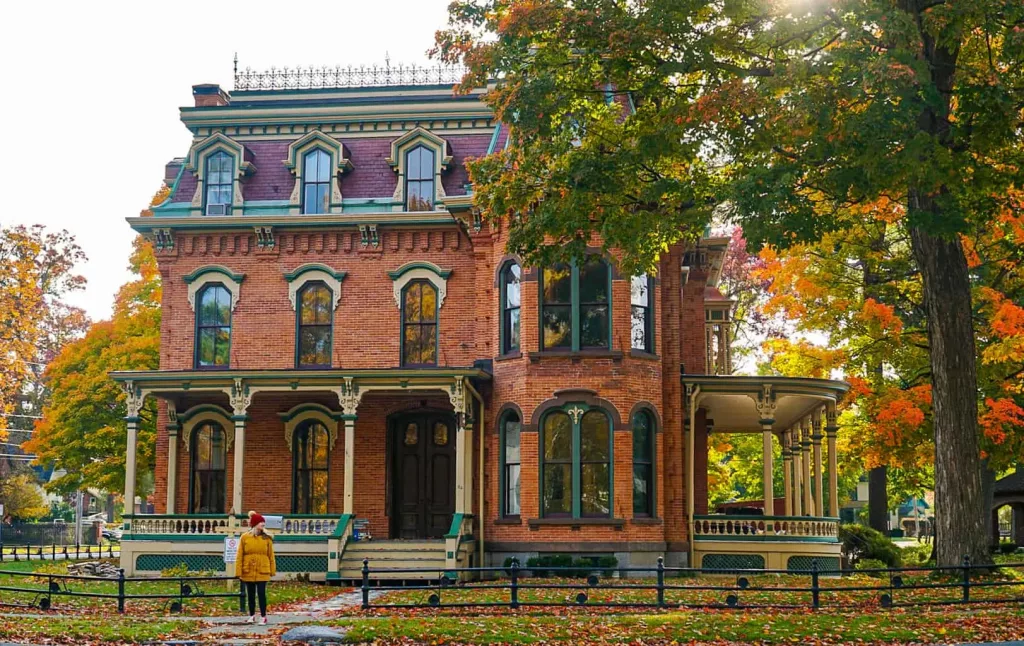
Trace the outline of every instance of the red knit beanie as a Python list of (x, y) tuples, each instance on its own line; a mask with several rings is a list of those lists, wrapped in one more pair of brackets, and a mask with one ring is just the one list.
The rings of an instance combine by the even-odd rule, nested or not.
[(254, 511), (249, 511), (248, 515), (249, 517), (249, 527), (252, 528), (256, 527), (258, 524), (266, 522), (264, 517)]

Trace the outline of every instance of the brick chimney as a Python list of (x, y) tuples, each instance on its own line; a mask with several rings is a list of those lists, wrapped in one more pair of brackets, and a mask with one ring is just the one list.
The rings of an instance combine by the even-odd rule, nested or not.
[(230, 104), (230, 95), (222, 90), (218, 84), (199, 84), (192, 87), (193, 94), (195, 102), (195, 107), (209, 107), (224, 106)]

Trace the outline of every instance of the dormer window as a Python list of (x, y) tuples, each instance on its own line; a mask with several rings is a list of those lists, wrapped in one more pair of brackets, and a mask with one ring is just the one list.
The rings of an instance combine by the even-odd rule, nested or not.
[(434, 152), (423, 145), (419, 145), (406, 153), (406, 186), (405, 190), (406, 202), (406, 211), (430, 211), (434, 209), (434, 179), (435, 175), (434, 164)]
[(233, 181), (234, 161), (230, 155), (223, 151), (219, 151), (209, 156), (206, 161), (206, 174), (205, 181), (206, 191), (204, 212), (208, 215), (230, 215), (233, 193)]
[(302, 179), (303, 183), (303, 195), (302, 214), (320, 214), (329, 213), (331, 193), (330, 185), (332, 160), (330, 155), (320, 148), (316, 148), (304, 155)]

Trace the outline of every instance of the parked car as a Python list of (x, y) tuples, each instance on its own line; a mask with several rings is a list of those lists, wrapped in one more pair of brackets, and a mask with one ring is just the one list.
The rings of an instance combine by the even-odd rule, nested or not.
[(122, 531), (118, 529), (114, 529), (104, 528), (101, 534), (103, 539), (109, 542), (120, 542), (122, 535)]

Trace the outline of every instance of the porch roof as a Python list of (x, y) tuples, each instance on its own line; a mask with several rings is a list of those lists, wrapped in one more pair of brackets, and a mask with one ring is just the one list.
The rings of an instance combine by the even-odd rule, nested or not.
[(183, 370), (115, 371), (108, 373), (115, 380), (152, 393), (194, 390), (228, 390), (240, 380), (247, 386), (266, 391), (313, 390), (317, 389), (332, 390), (347, 382), (363, 387), (392, 387), (396, 389), (414, 388), (421, 389), (432, 386), (448, 388), (454, 380), (462, 378), (479, 381), (490, 381), (491, 375), (488, 371), (478, 367), (431, 367), (423, 368), (334, 369), (295, 370), (291, 369), (269, 370)]
[(691, 392), (696, 391), (696, 404), (708, 412), (708, 418), (713, 419), (715, 432), (759, 433), (763, 430), (760, 424), (761, 414), (758, 409), (758, 403), (766, 397), (774, 401), (773, 428), (780, 430), (787, 429), (798, 424), (803, 419), (826, 404), (837, 404), (851, 387), (846, 382), (826, 379), (768, 376), (694, 375), (684, 374), (681, 378), (683, 383)]

